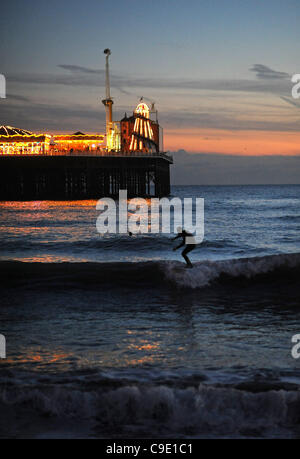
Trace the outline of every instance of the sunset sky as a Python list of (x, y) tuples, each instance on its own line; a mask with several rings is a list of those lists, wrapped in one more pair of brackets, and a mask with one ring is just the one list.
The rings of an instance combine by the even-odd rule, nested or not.
[(175, 0), (129, 1), (73, 0), (12, 0), (2, 9), (0, 18), (1, 50), (1, 72), (7, 78), (7, 100), (0, 99), (0, 124), (11, 125), (35, 131), (62, 132), (70, 133), (79, 130), (86, 132), (104, 132), (105, 113), (101, 101), (105, 93), (104, 50), (107, 46), (112, 50), (111, 63), (112, 95), (115, 101), (114, 116), (116, 120), (133, 110), (142, 95), (147, 102), (155, 101), (159, 112), (159, 121), (164, 128), (166, 149), (172, 151), (183, 150), (194, 153), (238, 155), (300, 155), (300, 99), (296, 100), (291, 97), (291, 75), (300, 72), (299, 48), (300, 38), (300, 0), (254, 0), (250, 1), (232, 0)]

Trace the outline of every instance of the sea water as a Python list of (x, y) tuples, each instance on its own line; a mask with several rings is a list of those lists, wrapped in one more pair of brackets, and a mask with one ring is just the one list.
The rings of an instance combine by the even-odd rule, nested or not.
[(0, 360), (0, 436), (5, 437), (144, 437), (192, 438), (205, 437), (298, 437), (300, 396), (300, 360), (292, 357), (293, 336), (300, 333), (300, 186), (225, 186), (172, 187), (172, 195), (182, 198), (205, 198), (205, 240), (190, 256), (195, 266), (193, 270), (185, 270), (180, 252), (173, 252), (172, 234), (126, 235), (98, 235), (96, 228), (96, 201), (0, 203), (0, 258), (1, 282), (0, 333), (6, 337), (6, 359)]

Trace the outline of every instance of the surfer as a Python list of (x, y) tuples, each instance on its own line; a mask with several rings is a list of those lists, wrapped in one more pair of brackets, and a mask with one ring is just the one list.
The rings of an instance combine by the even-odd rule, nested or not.
[(172, 240), (174, 241), (180, 238), (182, 238), (182, 243), (177, 247), (173, 249), (175, 251), (185, 246), (187, 247), (183, 250), (182, 255), (185, 260), (187, 264), (187, 268), (193, 268), (193, 266), (187, 254), (194, 250), (196, 247), (196, 241), (193, 235), (180, 227), (177, 229), (178, 235)]

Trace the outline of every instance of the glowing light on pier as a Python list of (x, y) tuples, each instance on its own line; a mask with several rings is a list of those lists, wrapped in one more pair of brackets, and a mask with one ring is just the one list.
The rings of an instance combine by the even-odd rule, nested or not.
[(30, 131), (16, 128), (9, 126), (0, 126), (0, 155), (39, 155), (46, 154), (49, 149), (51, 136), (46, 134), (36, 134)]
[(71, 155), (81, 151), (82, 154), (101, 153), (104, 141), (104, 135), (95, 134), (91, 135), (87, 135), (80, 132), (69, 135), (57, 135), (51, 136), (48, 134), (37, 134), (30, 131), (8, 126), (0, 126), (0, 155)]
[(136, 118), (130, 144), (130, 151), (153, 152), (157, 152), (157, 146), (154, 140), (154, 135), (153, 130), (150, 123), (150, 110), (147, 104), (143, 102), (136, 107), (135, 114)]

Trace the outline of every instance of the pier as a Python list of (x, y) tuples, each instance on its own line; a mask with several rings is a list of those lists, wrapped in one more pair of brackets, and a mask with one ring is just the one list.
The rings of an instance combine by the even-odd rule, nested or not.
[(13, 155), (0, 156), (0, 200), (64, 200), (99, 199), (103, 197), (117, 198), (120, 190), (128, 190), (128, 197), (161, 197), (170, 195), (170, 165), (173, 161), (171, 157), (165, 154), (145, 154), (137, 153), (128, 155), (119, 153), (87, 155), (80, 152), (73, 152), (72, 155), (38, 156), (17, 156)]
[(127, 190), (128, 197), (163, 197), (170, 195), (170, 165), (174, 163), (172, 157), (164, 152), (163, 131), (158, 122), (158, 116), (154, 101), (149, 108), (142, 98), (130, 117), (126, 115), (121, 121), (113, 121), (113, 100), (110, 93), (109, 64), (110, 50), (106, 48), (106, 97), (103, 101), (106, 113), (106, 134), (85, 134), (80, 131), (70, 134), (62, 134), (36, 133), (26, 130), (9, 126), (0, 126), (0, 200), (58, 200), (99, 199), (103, 197), (117, 198), (120, 190)]

